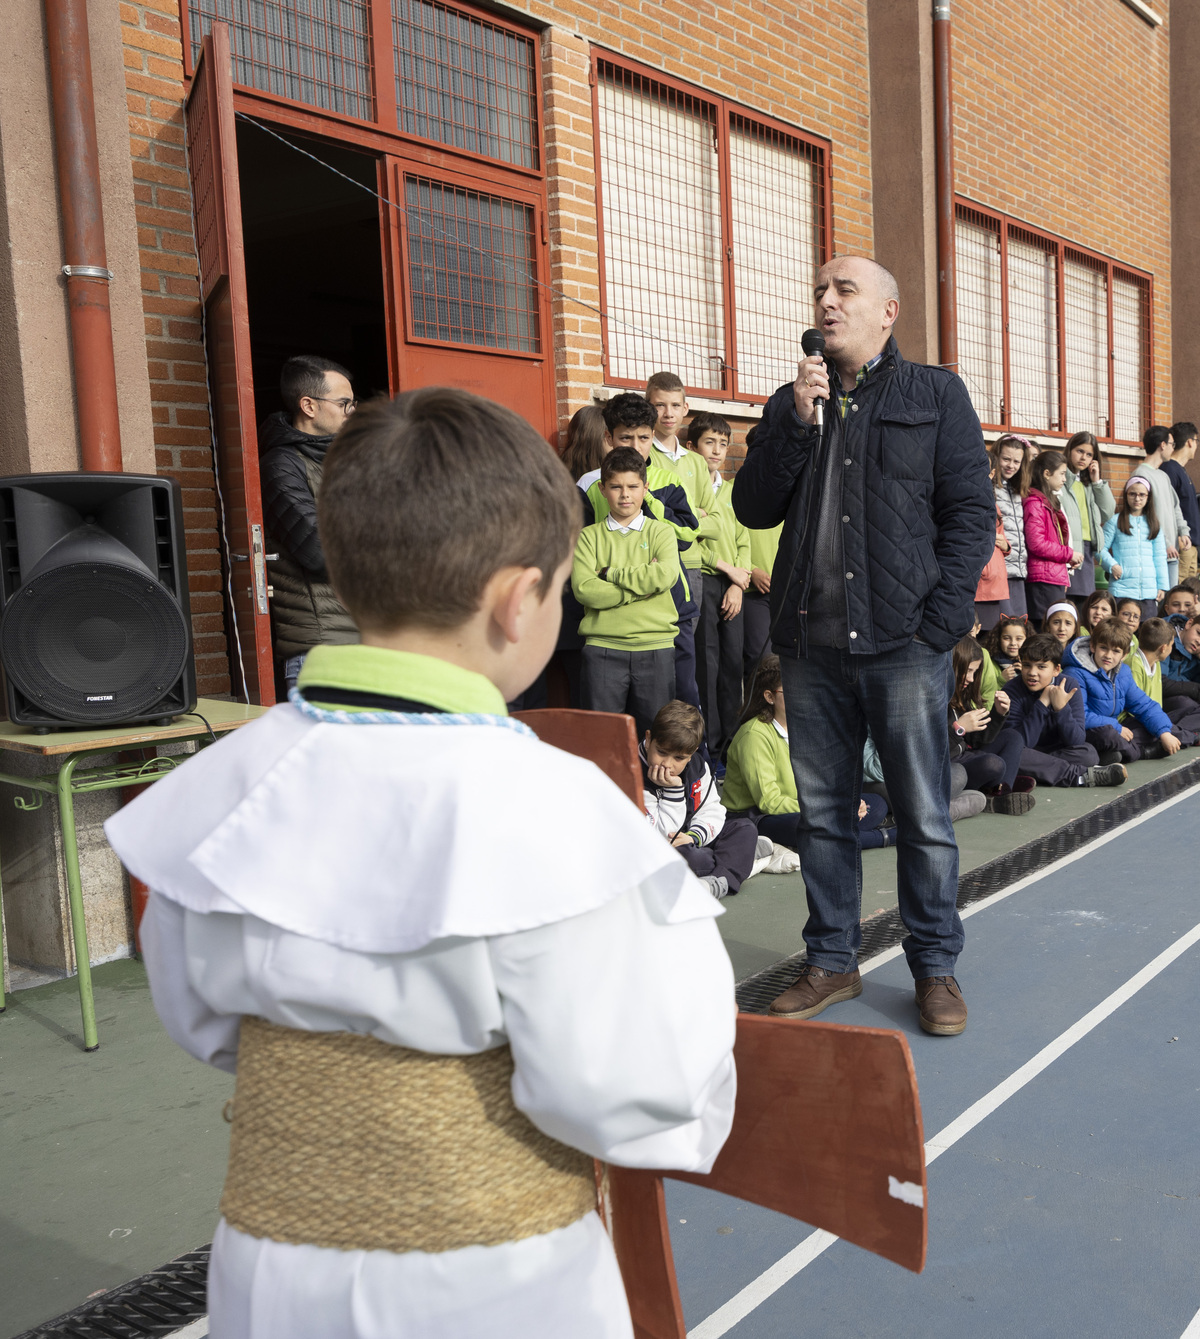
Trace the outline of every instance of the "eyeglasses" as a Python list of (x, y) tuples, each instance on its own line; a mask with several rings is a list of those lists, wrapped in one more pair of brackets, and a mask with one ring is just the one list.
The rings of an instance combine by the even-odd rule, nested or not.
[(348, 415), (356, 409), (358, 403), (357, 399), (344, 398), (332, 399), (325, 397), (315, 397), (309, 396), (308, 398), (316, 401), (334, 404), (340, 406), (344, 415)]

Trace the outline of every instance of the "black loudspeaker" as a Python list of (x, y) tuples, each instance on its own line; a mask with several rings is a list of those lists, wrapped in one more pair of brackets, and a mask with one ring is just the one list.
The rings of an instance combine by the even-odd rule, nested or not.
[(181, 494), (173, 479), (128, 474), (76, 473), (29, 475), (0, 479), (0, 646), (10, 721), (40, 730), (158, 721), (195, 710), (196, 695)]

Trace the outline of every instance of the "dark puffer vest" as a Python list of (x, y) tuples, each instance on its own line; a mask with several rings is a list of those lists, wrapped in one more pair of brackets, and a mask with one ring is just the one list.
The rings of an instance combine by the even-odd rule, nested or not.
[(301, 654), (320, 644), (345, 645), (360, 641), (358, 630), (329, 583), (317, 528), (316, 500), (320, 489), (324, 459), (333, 437), (308, 435), (295, 430), (282, 412), (270, 416), (260, 429), (260, 477), (268, 550), (279, 555), (269, 568), (273, 592), (271, 605), (276, 657), (287, 658)]

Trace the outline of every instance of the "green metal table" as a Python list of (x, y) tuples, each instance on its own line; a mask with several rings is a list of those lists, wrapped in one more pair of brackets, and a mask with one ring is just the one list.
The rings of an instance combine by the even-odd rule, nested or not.
[[(31, 798), (17, 794), (13, 804), (25, 811), (41, 808), (46, 795), (57, 796), (70, 918), (82, 1018), (85, 1051), (95, 1051), (99, 1045), (92, 988), (87, 931), (83, 903), (75, 819), (74, 797), (79, 794), (147, 784), (171, 771), (188, 756), (153, 756), (106, 767), (79, 767), (89, 757), (138, 750), (146, 751), (168, 742), (198, 741), (202, 746), (262, 715), (264, 707), (214, 699), (200, 699), (195, 713), (177, 717), (168, 725), (128, 726), (98, 730), (86, 728), (39, 735), (29, 728), (0, 721), (0, 750), (37, 755), (57, 761), (57, 770), (33, 777), (0, 772), (0, 782), (33, 793)], [(2, 887), (0, 883), (0, 968), (4, 960)], [(0, 970), (0, 1012), (4, 1011), (3, 975)]]

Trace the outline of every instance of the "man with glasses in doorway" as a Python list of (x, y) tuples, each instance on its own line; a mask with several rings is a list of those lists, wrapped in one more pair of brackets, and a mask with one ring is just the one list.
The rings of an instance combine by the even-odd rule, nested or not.
[(273, 631), (276, 658), (282, 659), (286, 692), (294, 686), (306, 653), (318, 644), (341, 645), (358, 643), (359, 632), (329, 583), (317, 523), (317, 503), (325, 457), (334, 437), (356, 406), (348, 370), (330, 359), (312, 355), (297, 355), (285, 362), (280, 379), (280, 393), (285, 409), (271, 415), (259, 428), (260, 480), (268, 551), (278, 555), (271, 566)]

